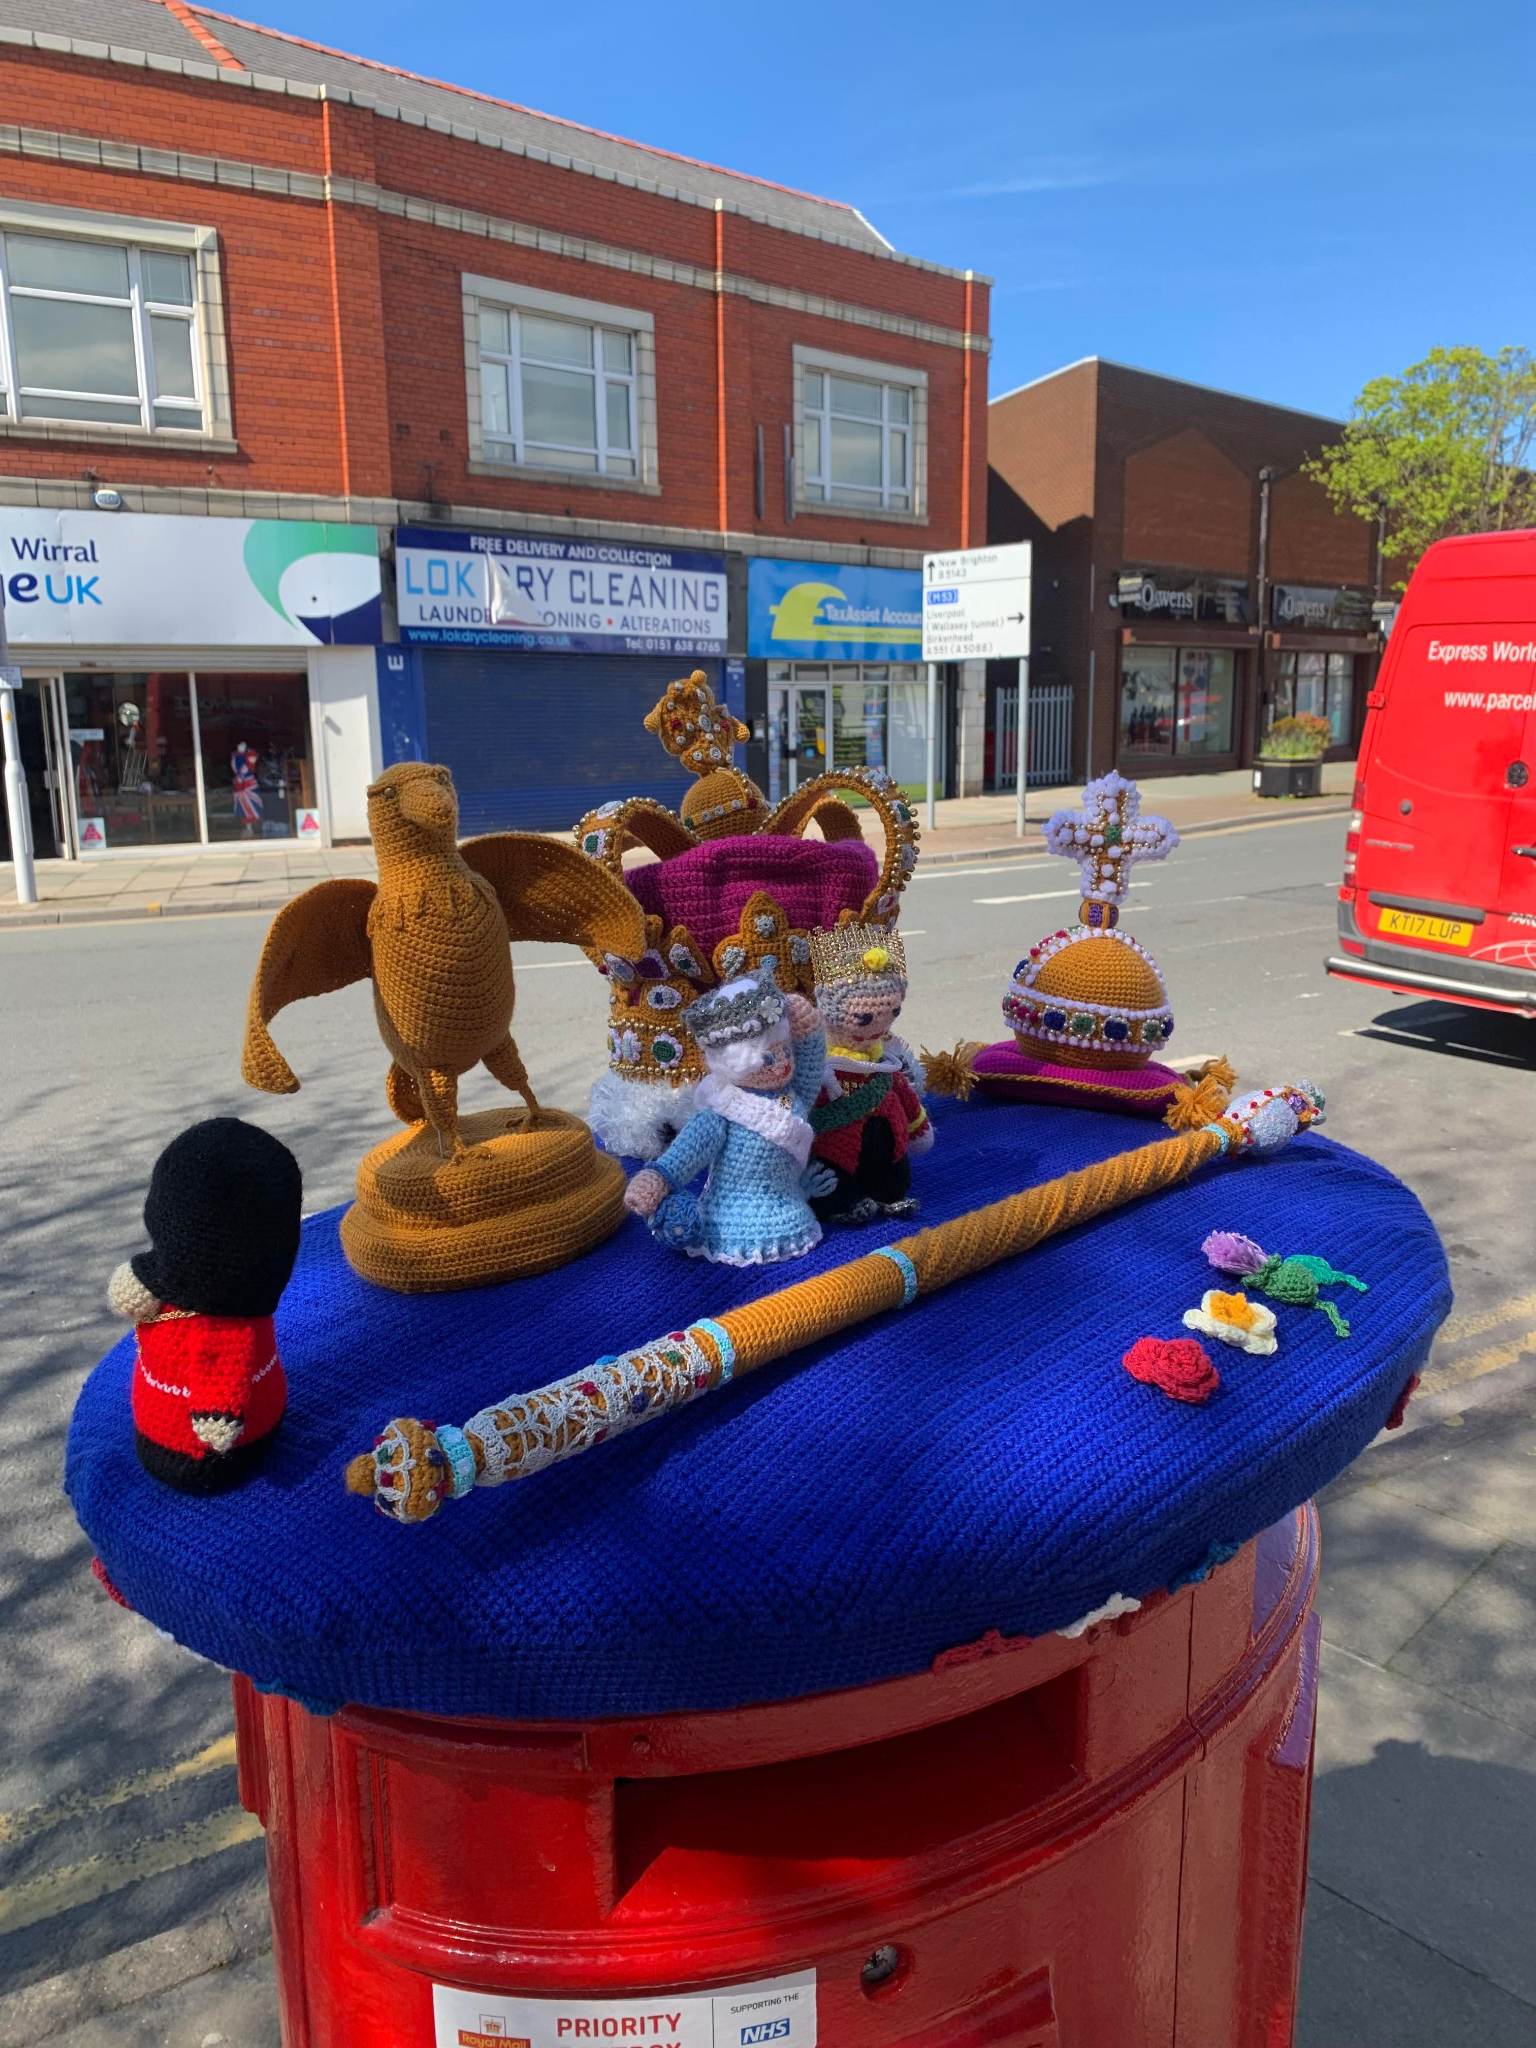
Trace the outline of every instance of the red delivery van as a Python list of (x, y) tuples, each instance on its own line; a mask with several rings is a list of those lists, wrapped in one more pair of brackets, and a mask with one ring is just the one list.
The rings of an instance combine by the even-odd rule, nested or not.
[(1536, 1017), (1536, 531), (1453, 538), (1431, 546), (1414, 572), (1390, 635), (1363, 731), (1338, 907), (1339, 951), (1326, 962), (1330, 974), (1399, 992)]

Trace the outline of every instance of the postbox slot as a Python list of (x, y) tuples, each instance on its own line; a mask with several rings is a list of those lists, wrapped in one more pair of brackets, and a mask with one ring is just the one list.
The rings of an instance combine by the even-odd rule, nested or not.
[(673, 1910), (680, 1896), (781, 1899), (866, 1883), (884, 1867), (894, 1871), (1046, 1804), (1077, 1781), (1082, 1686), (1076, 1669), (1033, 1690), (945, 1723), (840, 1751), (747, 1769), (692, 1776), (618, 1781), (614, 1813), (619, 1901), (616, 1918)]

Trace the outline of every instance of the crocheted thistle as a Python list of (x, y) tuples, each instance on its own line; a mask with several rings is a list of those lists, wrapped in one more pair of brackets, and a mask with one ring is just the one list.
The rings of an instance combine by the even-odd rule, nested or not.
[(891, 1030), (907, 994), (906, 960), (900, 940), (877, 926), (850, 923), (810, 937), (816, 1004), (827, 1034), (828, 1050), (822, 1088), (809, 1118), (817, 1137), (812, 1151), (817, 1173), (811, 1204), (820, 1221), (863, 1226), (881, 1217), (908, 1218), (919, 1208), (911, 1192), (911, 1159), (932, 1149), (935, 1134), (922, 1103), (923, 1071), (907, 1044)]
[(1337, 1337), (1348, 1338), (1351, 1328), (1333, 1303), (1322, 1298), (1319, 1290), (1324, 1286), (1343, 1285), (1361, 1292), (1368, 1291), (1368, 1284), (1351, 1274), (1334, 1269), (1327, 1260), (1311, 1255), (1269, 1256), (1253, 1241), (1238, 1233), (1213, 1232), (1203, 1241), (1202, 1249), (1209, 1263), (1219, 1271), (1241, 1277), (1246, 1287), (1284, 1304), (1315, 1308), (1325, 1316)]
[[(702, 671), (671, 684), (644, 723), (697, 778), (676, 813), (648, 797), (609, 802), (588, 813), (574, 829), (579, 851), (630, 891), (646, 923), (640, 957), (598, 960), (610, 983), (609, 1070), (593, 1087), (589, 1116), (608, 1150), (629, 1157), (655, 1157), (686, 1123), (704, 1067), (698, 1044), (680, 1025), (682, 1012), (704, 991), (767, 967), (783, 990), (811, 995), (810, 933), (852, 921), (872, 923), (889, 933), (917, 859), (917, 824), (903, 795), (882, 770), (861, 768), (818, 775), (773, 808), (730, 756), (747, 731), (715, 698)], [(884, 844), (879, 852), (865, 842), (859, 817), (843, 797), (856, 796), (878, 822)], [(625, 872), (624, 854), (644, 846), (658, 858)], [(813, 823), (821, 838), (803, 837)]]
[[(501, 833), (457, 843), (457, 799), (446, 769), (409, 761), (390, 768), (368, 791), (368, 815), (378, 867), (377, 885), (361, 878), (323, 881), (282, 908), (269, 929), (250, 994), (241, 1069), (247, 1083), (273, 1093), (294, 1093), (300, 1084), (271, 1036), (271, 1021), (288, 1004), (371, 979), (377, 1027), (392, 1060), (385, 1088), (391, 1107), (412, 1132), (374, 1149), (358, 1169), (358, 1201), (341, 1226), (347, 1258), (364, 1277), (401, 1292), (440, 1291), (547, 1269), (594, 1245), (622, 1221), (622, 1176), (615, 1162), (599, 1158), (580, 1120), (539, 1108), (510, 1030), (515, 996), (510, 941), (571, 942), (632, 974), (645, 945), (645, 918), (623, 884), (572, 850), (535, 834)], [(519, 1119), (490, 1111), (459, 1120), (459, 1077), (481, 1065), (528, 1106)]]
[(286, 1384), (272, 1321), (298, 1252), (302, 1198), (301, 1170), (289, 1150), (267, 1132), (234, 1118), (216, 1118), (187, 1128), (162, 1152), (153, 1170), (143, 1217), (152, 1246), (115, 1269), (108, 1286), (109, 1306), (137, 1327), (131, 1405), (139, 1460), (154, 1477), (181, 1491), (206, 1495), (239, 1483), (259, 1460), (286, 1409)]
[[(1116, 927), (1132, 869), (1140, 861), (1162, 860), (1178, 845), (1178, 835), (1168, 820), (1140, 814), (1140, 797), (1135, 785), (1112, 771), (1085, 786), (1083, 809), (1057, 811), (1047, 823), (1045, 837), (1050, 850), (1076, 861), (1080, 875), (1079, 922), (1043, 937), (1017, 964), (1001, 1005), (1013, 1040), (961, 1051), (930, 1083), (938, 1093), (944, 1082), (964, 1081), (999, 1099), (1048, 1102), (1163, 1116), (1173, 1102), (1182, 1077), (1154, 1060), (1173, 1035), (1174, 1017), (1157, 963), (1138, 941)], [(1210, 1090), (1198, 1112), (1211, 1114)]]

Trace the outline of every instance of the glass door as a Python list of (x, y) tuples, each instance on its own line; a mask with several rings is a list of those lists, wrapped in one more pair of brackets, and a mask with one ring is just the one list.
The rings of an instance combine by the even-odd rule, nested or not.
[(827, 769), (832, 712), (831, 693), (827, 682), (802, 683), (798, 681), (770, 687), (769, 716), (770, 729), (769, 802), (776, 802)]
[[(52, 712), (53, 677), (25, 677), (14, 698), (17, 740), (26, 784), (33, 854), (36, 859), (57, 858), (68, 843), (59, 818), (60, 780)], [(0, 860), (13, 857), (5, 805), (0, 801)]]

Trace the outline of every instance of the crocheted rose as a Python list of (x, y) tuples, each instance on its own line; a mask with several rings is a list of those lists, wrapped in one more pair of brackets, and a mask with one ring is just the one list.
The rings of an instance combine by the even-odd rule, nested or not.
[(1235, 1275), (1251, 1275), (1260, 1271), (1267, 1262), (1267, 1254), (1253, 1240), (1239, 1233), (1218, 1231), (1210, 1233), (1202, 1243), (1202, 1250), (1210, 1264), (1218, 1270)]
[(1191, 1338), (1163, 1339), (1149, 1336), (1138, 1340), (1124, 1356), (1122, 1363), (1133, 1378), (1155, 1387), (1176, 1400), (1202, 1404), (1220, 1385), (1219, 1373), (1203, 1345)]
[(1199, 1308), (1186, 1311), (1182, 1319), (1185, 1326), (1256, 1355), (1270, 1355), (1277, 1349), (1276, 1318), (1273, 1311), (1251, 1301), (1241, 1292), (1232, 1293), (1210, 1290), (1204, 1294)]

